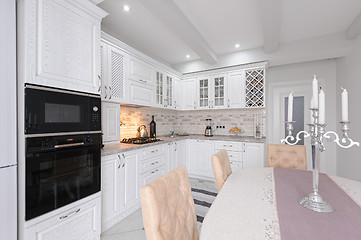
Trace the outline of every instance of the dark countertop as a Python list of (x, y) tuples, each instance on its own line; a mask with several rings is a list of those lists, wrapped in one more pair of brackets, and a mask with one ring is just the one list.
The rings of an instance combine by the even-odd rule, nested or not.
[(164, 136), (157, 137), (163, 141), (161, 141), (145, 144), (130, 144), (122, 143), (106, 144), (100, 153), (102, 157), (128, 151), (136, 150), (154, 146), (166, 143), (189, 139), (204, 140), (221, 141), (244, 142), (261, 143), (265, 143), (265, 138), (258, 138), (243, 136), (227, 136), (219, 135), (211, 137), (207, 137), (203, 135), (197, 135), (179, 136), (175, 135), (174, 137)]

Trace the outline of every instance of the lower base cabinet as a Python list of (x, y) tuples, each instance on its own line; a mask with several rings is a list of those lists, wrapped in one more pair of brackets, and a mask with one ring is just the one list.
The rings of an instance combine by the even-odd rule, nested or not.
[(262, 143), (247, 143), (249, 142), (245, 143), (245, 149), (243, 155), (244, 160), (244, 164), (243, 168), (261, 168), (265, 166), (264, 155), (264, 144)]
[(26, 239), (33, 240), (80, 240), (78, 239), (87, 240), (99, 240), (101, 231), (100, 215), (101, 209), (101, 200), (100, 196), (95, 199), (72, 208), (26, 229)]
[(214, 142), (206, 140), (188, 140), (187, 145), (187, 169), (189, 174), (193, 177), (199, 177), (207, 179), (213, 178), (213, 171), (211, 161), (211, 157), (214, 153)]

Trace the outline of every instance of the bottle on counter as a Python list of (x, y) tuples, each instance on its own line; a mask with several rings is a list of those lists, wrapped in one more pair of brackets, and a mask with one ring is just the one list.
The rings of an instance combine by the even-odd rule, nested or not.
[(154, 114), (152, 117), (152, 121), (150, 123), (150, 137), (155, 138), (156, 138), (156, 122), (154, 120)]

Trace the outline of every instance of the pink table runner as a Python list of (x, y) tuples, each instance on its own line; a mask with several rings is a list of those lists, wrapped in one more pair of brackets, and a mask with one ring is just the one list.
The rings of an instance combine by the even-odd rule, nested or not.
[(317, 240), (361, 240), (361, 207), (353, 201), (342, 189), (325, 174), (320, 174), (319, 183), (319, 191), (322, 197), (334, 207), (335, 212), (331, 213), (317, 213), (303, 207), (298, 202), (298, 200), (312, 192), (312, 172), (303, 170), (274, 168), (275, 190), (281, 237), (282, 240)]

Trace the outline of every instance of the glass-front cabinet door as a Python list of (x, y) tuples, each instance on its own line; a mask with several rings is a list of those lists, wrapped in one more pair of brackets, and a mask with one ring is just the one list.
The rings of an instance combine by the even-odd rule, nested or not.
[(202, 78), (198, 78), (198, 95), (199, 93), (198, 104), (199, 108), (210, 108), (210, 102), (209, 95), (210, 97), (209, 90), (210, 90), (209, 83), (209, 78), (207, 77), (200, 77)]
[(156, 104), (161, 105), (163, 105), (163, 73), (159, 72), (156, 72)]
[(213, 100), (211, 100), (211, 108), (223, 107), (226, 106), (226, 90), (225, 92), (226, 86), (226, 82), (225, 75), (218, 75), (220, 76), (215, 76), (212, 78), (213, 88)]
[(168, 107), (173, 107), (173, 78), (170, 76), (166, 76), (166, 91), (165, 106)]

